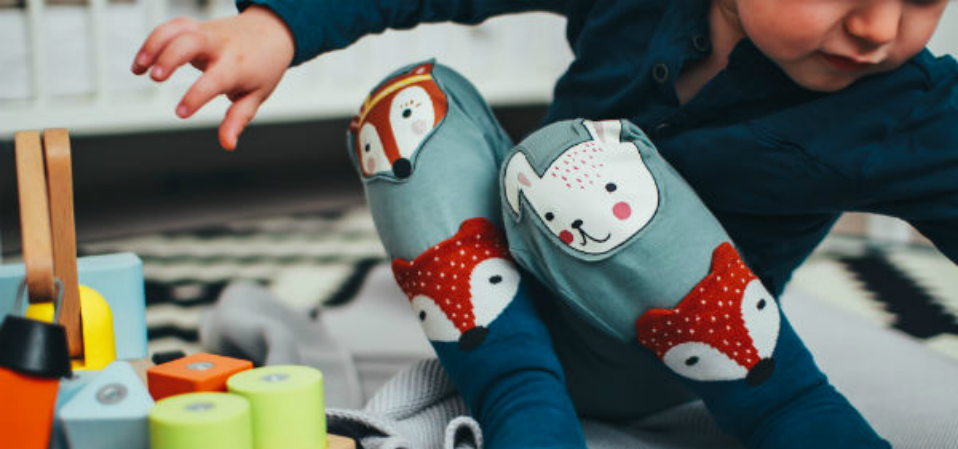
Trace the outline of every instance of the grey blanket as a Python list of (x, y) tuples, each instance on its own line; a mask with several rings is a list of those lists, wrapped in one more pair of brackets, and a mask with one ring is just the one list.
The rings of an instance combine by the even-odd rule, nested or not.
[[(352, 357), (324, 327), (321, 312), (317, 318), (287, 308), (265, 288), (250, 284), (234, 284), (224, 291), (217, 304), (205, 313), (200, 328), (201, 342), (207, 351), (250, 359), (259, 364), (299, 364), (317, 367), (324, 373), (329, 428), (332, 433), (354, 437), (366, 449), (482, 449), (482, 432), (477, 422), (468, 416), (468, 410), (435, 358), (416, 361), (383, 384), (369, 400), (363, 401), (358, 370)], [(805, 296), (783, 301), (790, 318), (836, 386), (855, 404), (878, 431), (897, 448), (958, 448), (958, 368), (958, 364), (921, 346), (903, 335), (875, 326)], [(701, 402), (692, 402), (640, 420), (613, 423), (584, 419), (583, 426), (589, 448), (705, 449), (741, 448), (737, 442), (717, 428)]]

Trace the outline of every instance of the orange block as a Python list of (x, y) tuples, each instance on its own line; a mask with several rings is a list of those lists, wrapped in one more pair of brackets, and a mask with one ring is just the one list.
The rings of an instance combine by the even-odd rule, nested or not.
[(252, 369), (254, 365), (249, 361), (205, 353), (198, 353), (166, 363), (152, 367), (147, 370), (147, 381), (150, 394), (157, 401), (166, 397), (181, 394), (195, 392), (204, 392), (227, 391), (226, 382), (228, 378), (239, 372)]
[(0, 448), (33, 449), (46, 449), (49, 445), (59, 383), (59, 379), (40, 378), (23, 375), (4, 368), (0, 368)]

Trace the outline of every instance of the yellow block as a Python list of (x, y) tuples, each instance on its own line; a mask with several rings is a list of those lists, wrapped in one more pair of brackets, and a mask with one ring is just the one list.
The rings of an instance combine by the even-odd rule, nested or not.
[(101, 370), (116, 359), (115, 335), (114, 333), (112, 312), (105, 298), (92, 288), (79, 285), (82, 329), (84, 344), (84, 361), (73, 361), (72, 368), (76, 370)]
[(54, 321), (55, 311), (54, 304), (51, 300), (50, 302), (38, 303), (29, 305), (25, 314), (26, 318), (49, 323)]
[[(79, 285), (82, 330), (84, 342), (84, 361), (73, 360), (72, 365), (73, 370), (101, 370), (116, 359), (115, 336), (114, 332), (112, 312), (108, 303), (96, 290), (86, 286)], [(53, 322), (55, 315), (54, 302), (29, 304), (25, 316), (29, 318), (45, 322)]]

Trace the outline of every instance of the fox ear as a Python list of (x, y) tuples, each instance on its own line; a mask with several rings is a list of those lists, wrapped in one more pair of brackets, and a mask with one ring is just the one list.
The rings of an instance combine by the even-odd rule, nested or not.
[(714, 249), (710, 271), (713, 272), (721, 270), (733, 264), (741, 261), (741, 258), (730, 242), (724, 242)]
[(654, 308), (648, 310), (636, 320), (636, 329), (640, 335), (647, 332), (653, 326), (665, 319), (675, 314), (674, 311), (669, 309)]
[(392, 261), (391, 265), (393, 273), (397, 283), (402, 284), (412, 266), (412, 262), (401, 258), (397, 258)]
[(506, 199), (513, 212), (518, 215), (520, 211), (520, 192), (525, 189), (531, 189), (539, 178), (523, 152), (517, 151), (508, 160), (503, 171), (503, 183)]
[(614, 120), (596, 121), (584, 120), (583, 123), (589, 132), (593, 139), (605, 143), (617, 143), (621, 142), (621, 135), (622, 125), (619, 120)]

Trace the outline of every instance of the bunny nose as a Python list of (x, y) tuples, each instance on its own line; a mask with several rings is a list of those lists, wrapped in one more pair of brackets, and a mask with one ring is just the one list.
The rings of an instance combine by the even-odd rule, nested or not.
[(411, 163), (408, 159), (404, 158), (400, 158), (393, 162), (392, 169), (396, 177), (400, 179), (408, 178), (411, 174), (412, 168)]
[(481, 345), (488, 333), (488, 329), (482, 326), (477, 326), (465, 332), (459, 339), (458, 343), (461, 350), (465, 351), (469, 351), (474, 349)]
[(774, 359), (766, 358), (759, 361), (748, 373), (745, 380), (748, 385), (753, 386), (757, 386), (763, 383), (771, 376), (774, 371), (775, 365)]
[(574, 229), (578, 229), (582, 226), (583, 222), (581, 219), (576, 219), (578, 220), (573, 221), (571, 225), (572, 228)]

